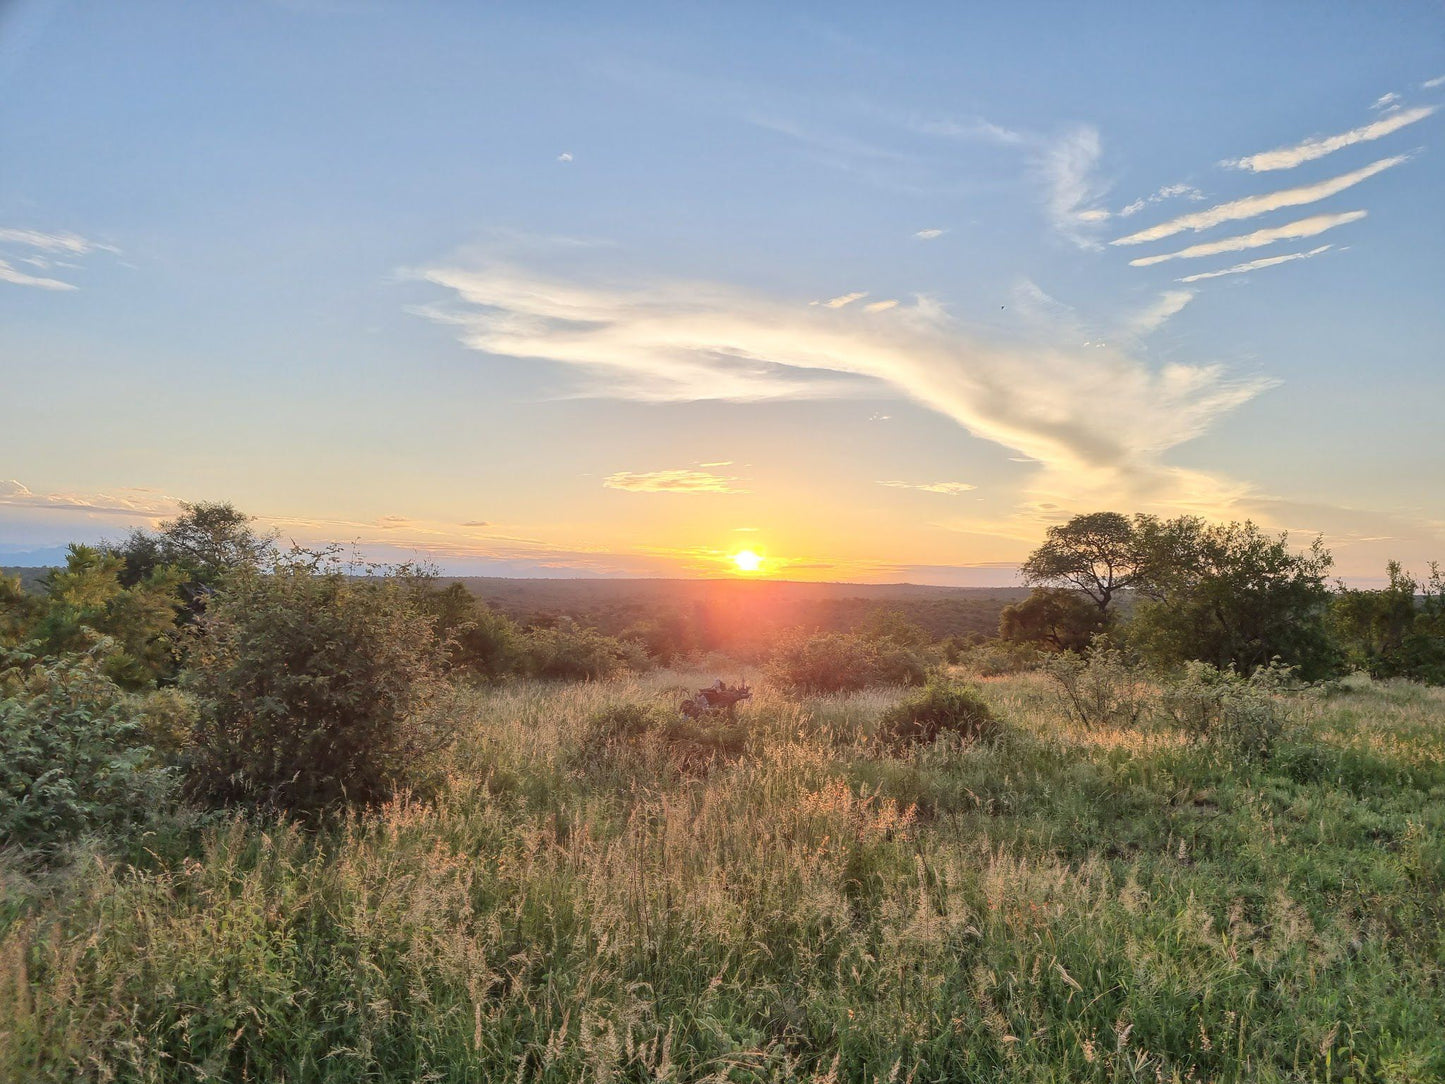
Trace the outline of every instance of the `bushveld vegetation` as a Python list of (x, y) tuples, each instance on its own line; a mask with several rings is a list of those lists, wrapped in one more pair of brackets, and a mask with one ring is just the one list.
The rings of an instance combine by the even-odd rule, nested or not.
[(80, 548), (34, 592), (0, 585), (0, 1080), (1434, 1081), (1445, 1077), (1445, 690), (1434, 689), (1445, 647), (1439, 574), (1423, 590), (1397, 567), (1383, 592), (1330, 590), (1323, 547), (1300, 553), (1249, 526), (1098, 515), (1056, 528), (1024, 569), (1045, 593), (988, 643), (945, 642), (899, 615), (878, 612), (851, 633), (792, 633), (777, 642), (755, 696), (730, 713), (681, 715), (676, 704), (717, 676), (715, 661), (611, 636), (562, 619), (525, 626), (412, 569), (364, 569), (329, 553), (279, 552), (230, 507), (210, 505), (112, 547)]

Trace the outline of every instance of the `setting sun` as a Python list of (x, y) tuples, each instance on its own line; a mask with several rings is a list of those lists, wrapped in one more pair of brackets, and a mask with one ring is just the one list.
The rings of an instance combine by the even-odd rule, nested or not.
[(759, 570), (763, 562), (763, 557), (751, 550), (743, 550), (733, 555), (731, 559), (739, 571), (746, 572), (755, 572)]

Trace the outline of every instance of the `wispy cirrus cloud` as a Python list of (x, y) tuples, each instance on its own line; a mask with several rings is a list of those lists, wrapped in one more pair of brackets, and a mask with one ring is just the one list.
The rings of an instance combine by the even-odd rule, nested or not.
[(58, 279), (41, 276), (34, 276), (19, 270), (5, 260), (0, 259), (0, 281), (6, 282), (16, 285), (27, 286), (56, 291), (72, 291), (78, 288), (72, 284)]
[(1309, 259), (1329, 250), (1334, 246), (1326, 244), (1307, 251), (1259, 259), (1239, 264), (1223, 269), (1186, 276), (1176, 280), (1181, 283), (1191, 283), (1221, 277), (1246, 273), (1304, 259)]
[(886, 487), (915, 490), (925, 492), (955, 496), (974, 490), (978, 487), (972, 484), (957, 482), (933, 482), (929, 483), (911, 482), (900, 480), (880, 480), (877, 484)]
[(1203, 201), (1206, 197), (1197, 187), (1183, 183), (1177, 183), (1163, 186), (1147, 196), (1137, 199), (1124, 207), (1117, 213), (1117, 217), (1129, 217), (1150, 206), (1170, 199), (1185, 198), (1194, 201)]
[(825, 307), (831, 309), (839, 309), (868, 296), (866, 291), (857, 291), (834, 297), (820, 303)]
[(914, 235), (917, 239), (928, 241), (929, 240), (934, 240), (942, 236), (947, 231), (941, 228), (927, 228), (916, 231)]
[(683, 469), (636, 473), (632, 472), (617, 472), (607, 477), (603, 483), (604, 487), (632, 492), (659, 493), (700, 493), (731, 494), (748, 492), (735, 486), (736, 478), (720, 476), (707, 471)]
[(1335, 227), (1357, 221), (1368, 216), (1366, 211), (1358, 210), (1344, 213), (1314, 216), (1276, 227), (1265, 228), (1250, 233), (1192, 246), (1174, 252), (1139, 258), (1130, 261), (1131, 266), (1144, 267), (1176, 259), (1198, 258), (1262, 247), (1283, 240), (1295, 240), (1315, 236)]
[(1125, 331), (1135, 335), (1145, 335), (1156, 330), (1172, 317), (1184, 309), (1194, 297), (1195, 293), (1189, 290), (1169, 290), (1161, 294), (1154, 302), (1135, 313), (1126, 321)]
[(1097, 128), (1084, 124), (1070, 131), (1047, 147), (1038, 161), (1037, 166), (1047, 186), (1046, 208), (1051, 222), (1061, 234), (1082, 248), (1097, 248), (1096, 232), (1112, 215), (1098, 204), (1109, 187), (1098, 178), (1098, 166), (1103, 151)]
[(55, 261), (57, 255), (79, 257), (95, 251), (120, 252), (113, 246), (95, 241), (70, 232), (47, 232), (28, 228), (0, 227), (0, 282), (55, 291), (72, 291), (78, 289), (74, 284), (55, 278), (33, 275), (19, 270), (5, 255), (15, 256), (13, 252), (6, 253), (5, 249), (23, 248), (48, 253), (47, 257), (27, 256), (13, 258), (40, 269), (47, 269), (53, 265), (75, 268), (75, 263)]
[(146, 488), (124, 487), (108, 492), (91, 493), (69, 492), (35, 493), (16, 479), (0, 480), (0, 506), (18, 507), (41, 510), (148, 519), (158, 519), (178, 514), (182, 510), (180, 500)]
[[(960, 326), (934, 301), (924, 298), (881, 312), (784, 302), (741, 290), (705, 283), (654, 282), (626, 289), (551, 278), (518, 269), (439, 266), (414, 274), (454, 293), (460, 304), (413, 310), (456, 327), (463, 343), (485, 354), (564, 365), (582, 377), (578, 394), (658, 402), (833, 398), (843, 395), (905, 395), (948, 417), (975, 434), (1030, 457), (1075, 483), (1114, 493), (1219, 490), (1209, 479), (1167, 467), (1159, 459), (1165, 451), (1207, 430), (1213, 421), (1274, 384), (1267, 377), (1231, 375), (1219, 366), (1148, 365), (1117, 348), (1084, 350), (986, 340)], [(628, 486), (648, 476), (616, 476)]]
[(0, 228), (0, 244), (20, 245), (45, 251), (82, 255), (95, 251), (118, 253), (118, 249), (110, 245), (94, 241), (70, 232), (50, 232), (21, 228)]
[(1113, 240), (1110, 245), (1131, 245), (1159, 240), (1187, 231), (1200, 232), (1228, 222), (1246, 220), (1275, 210), (1317, 202), (1341, 192), (1407, 160), (1407, 156), (1401, 155), (1380, 160), (1340, 176), (1313, 184), (1235, 200), (1198, 212), (1182, 216)]
[[(1290, 169), (1359, 143), (1377, 140), (1428, 117), (1437, 112), (1438, 106), (1421, 106), (1393, 111), (1376, 121), (1333, 136), (1312, 138), (1293, 145), (1251, 155), (1221, 163), (1234, 168), (1256, 172)], [(1385, 95), (1372, 108), (1383, 108), (1398, 99), (1399, 95)]]
[(1445, 85), (1445, 74), (1425, 81), (1421, 83), (1421, 89), (1435, 89)]

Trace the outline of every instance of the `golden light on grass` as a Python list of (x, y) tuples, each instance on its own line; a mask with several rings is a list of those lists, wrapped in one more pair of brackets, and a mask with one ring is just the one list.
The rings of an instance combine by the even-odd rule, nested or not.
[(754, 573), (760, 571), (764, 558), (754, 551), (745, 549), (733, 554), (730, 558), (737, 570), (747, 573)]

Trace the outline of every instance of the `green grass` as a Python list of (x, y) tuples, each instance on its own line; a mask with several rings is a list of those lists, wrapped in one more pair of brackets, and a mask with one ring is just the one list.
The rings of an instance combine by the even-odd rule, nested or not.
[(433, 806), (401, 802), (317, 834), (286, 825), (177, 818), (124, 856), (81, 847), (66, 870), (36, 878), (13, 861), (0, 868), (0, 1080), (241, 1081), (1439, 1081), (1445, 1078), (1445, 691), (1367, 682), (1303, 699), (1271, 762), (1251, 765), (1162, 729), (1087, 731), (1069, 725), (1043, 679), (1025, 675), (980, 683), (1002, 731), (984, 744), (944, 742), (892, 755), (873, 735), (899, 692), (793, 702), (763, 688), (728, 733), (645, 731), (620, 742), (598, 738), (599, 711), (622, 702), (676, 704), (676, 687), (698, 687), (713, 675), (665, 673), (593, 685), (519, 684), (471, 696), (443, 798)]

